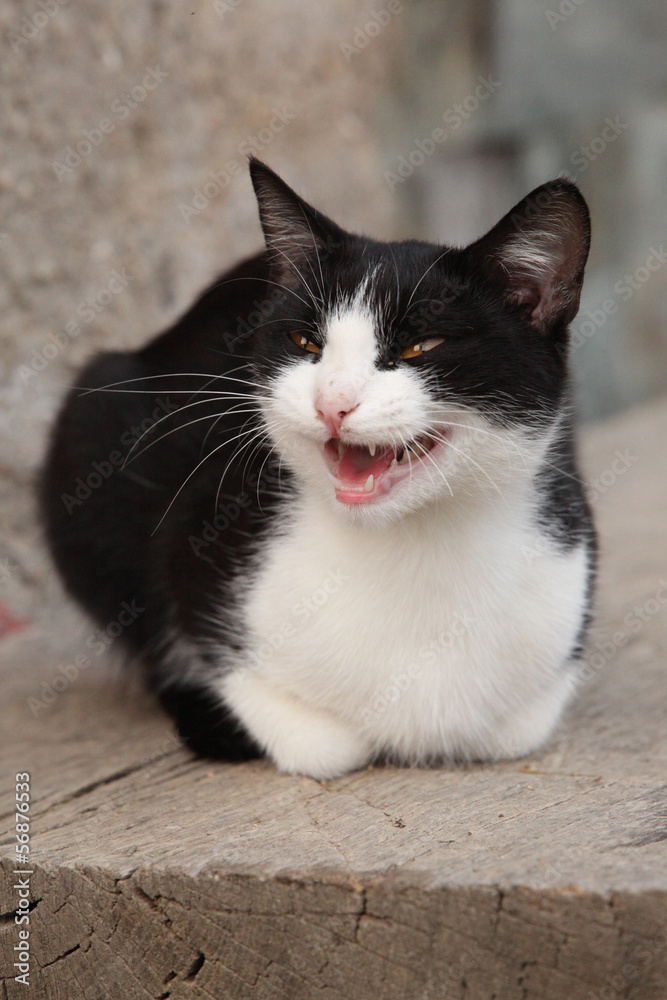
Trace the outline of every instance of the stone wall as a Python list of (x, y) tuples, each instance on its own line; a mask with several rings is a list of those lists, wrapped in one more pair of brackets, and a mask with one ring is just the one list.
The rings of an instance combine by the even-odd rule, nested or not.
[[(581, 418), (595, 419), (667, 389), (667, 254), (667, 60), (665, 56), (667, 9), (664, 4), (628, 0), (475, 0), (471, 4), (421, 2), (412, 7), (410, 40), (405, 44), (412, 72), (404, 72), (399, 97), (402, 114), (383, 138), (391, 171), (397, 171), (402, 157), (410, 161), (393, 192), (404, 208), (408, 228), (428, 238), (465, 243), (482, 234), (523, 195), (546, 180), (564, 173), (578, 183), (589, 203), (593, 220), (593, 240), (580, 313), (573, 325), (573, 363), (578, 379), (577, 406)], [(435, 129), (441, 129), (435, 145), (431, 140)]]
[(0, 302), (2, 306), (0, 368), (0, 512), (10, 535), (1, 552), (0, 588), (24, 614), (41, 613), (45, 581), (42, 548), (32, 546), (34, 523), (30, 492), (42, 454), (45, 432), (75, 368), (99, 348), (137, 346), (175, 317), (220, 270), (263, 244), (245, 161), (251, 151), (264, 158), (307, 197), (349, 227), (391, 235), (391, 193), (378, 181), (382, 166), (368, 118), (390, 73), (405, 4), (388, 18), (374, 19), (372, 0), (316, 4), (292, 0), (277, 7), (268, 0), (208, 0), (185, 5), (163, 0), (150, 3), (65, 0), (10, 0), (0, 8), (3, 153), (0, 168)]

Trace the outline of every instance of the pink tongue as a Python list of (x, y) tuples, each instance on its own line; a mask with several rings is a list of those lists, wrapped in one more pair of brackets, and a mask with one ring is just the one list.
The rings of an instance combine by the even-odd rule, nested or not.
[(369, 450), (362, 446), (347, 446), (339, 463), (337, 476), (342, 481), (351, 485), (363, 485), (368, 479), (369, 475), (378, 476), (386, 471), (395, 456), (393, 448), (377, 450), (375, 456), (371, 456)]

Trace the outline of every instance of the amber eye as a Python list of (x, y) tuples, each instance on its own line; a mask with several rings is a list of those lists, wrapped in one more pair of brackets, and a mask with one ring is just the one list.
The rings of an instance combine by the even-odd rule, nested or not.
[(302, 334), (296, 331), (289, 333), (290, 339), (300, 348), (311, 353), (320, 354), (322, 349), (317, 344), (310, 340)]
[(407, 360), (413, 358), (438, 346), (444, 342), (444, 338), (440, 337), (432, 337), (412, 344), (401, 351), (402, 358)]

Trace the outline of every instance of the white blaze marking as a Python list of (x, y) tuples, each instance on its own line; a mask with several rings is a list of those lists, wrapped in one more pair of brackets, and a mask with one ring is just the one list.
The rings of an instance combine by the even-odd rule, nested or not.
[(318, 370), (317, 395), (325, 401), (334, 402), (339, 401), (348, 409), (357, 404), (365, 386), (374, 373), (379, 347), (376, 331), (376, 319), (363, 297), (367, 287), (364, 283), (351, 303), (338, 307), (329, 317), (325, 330), (325, 342)]

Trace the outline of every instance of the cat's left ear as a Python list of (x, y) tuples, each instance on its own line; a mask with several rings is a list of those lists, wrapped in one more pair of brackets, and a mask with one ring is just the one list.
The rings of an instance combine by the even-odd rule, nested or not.
[(590, 247), (590, 217), (586, 203), (575, 184), (564, 180), (554, 180), (537, 188), (512, 209), (488, 234), (467, 248), (476, 267), (496, 285), (509, 306), (518, 310), (531, 325), (541, 332), (558, 336), (577, 313), (585, 265)]
[(295, 288), (302, 282), (307, 284), (320, 281), (320, 268), (325, 255), (331, 255), (343, 245), (346, 235), (342, 229), (302, 199), (272, 170), (253, 156), (250, 160), (250, 173), (258, 203), (260, 218), (266, 242), (273, 279), (287, 288)]

